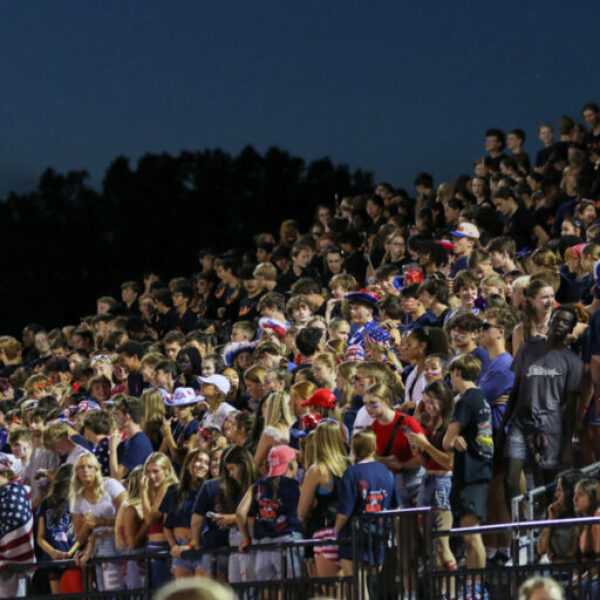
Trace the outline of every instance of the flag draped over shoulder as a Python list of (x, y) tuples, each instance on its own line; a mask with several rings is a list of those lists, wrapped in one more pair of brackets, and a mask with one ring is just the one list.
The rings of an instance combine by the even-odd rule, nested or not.
[(31, 503), (27, 489), (16, 480), (0, 487), (0, 570), (4, 569), (9, 563), (23, 563), (34, 562), (33, 517)]

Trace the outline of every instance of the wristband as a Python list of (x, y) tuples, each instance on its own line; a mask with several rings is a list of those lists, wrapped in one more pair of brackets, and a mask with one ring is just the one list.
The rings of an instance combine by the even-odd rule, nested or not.
[(184, 545), (189, 548), (193, 550), (195, 547), (193, 543), (192, 542), (188, 542), (188, 543)]

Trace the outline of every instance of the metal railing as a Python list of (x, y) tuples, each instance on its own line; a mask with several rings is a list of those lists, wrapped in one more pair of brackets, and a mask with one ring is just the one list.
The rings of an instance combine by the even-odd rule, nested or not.
[[(435, 512), (428, 508), (416, 508), (366, 514), (352, 520), (352, 537), (348, 539), (301, 540), (289, 542), (251, 545), (247, 550), (251, 553), (265, 551), (276, 552), (280, 565), (281, 577), (275, 580), (255, 580), (230, 584), (241, 600), (257, 600), (276, 597), (280, 600), (306, 600), (316, 596), (338, 598), (346, 600), (427, 600), (443, 597), (447, 594), (460, 600), (471, 598), (502, 600), (516, 597), (518, 588), (524, 579), (534, 574), (550, 575), (563, 582), (570, 597), (589, 598), (593, 586), (597, 585), (596, 575), (600, 565), (595, 561), (585, 561), (543, 564), (528, 559), (519, 560), (521, 548), (519, 541), (523, 533), (547, 527), (579, 527), (591, 524), (600, 524), (600, 517), (521, 522), (444, 530), (436, 530)], [(436, 568), (436, 545), (439, 537), (455, 538), (512, 529), (514, 565), (489, 567), (484, 569), (464, 569), (448, 571)], [(304, 560), (293, 560), (303, 558), (307, 549), (316, 545), (344, 547), (343, 555), (352, 559), (352, 576), (317, 578), (310, 576)], [(87, 585), (83, 593), (70, 595), (61, 593), (59, 598), (134, 600), (150, 600), (155, 588), (151, 581), (151, 568), (150, 575), (143, 589), (115, 590), (100, 592)], [(108, 562), (144, 561), (148, 567), (151, 559), (169, 559), (168, 553), (157, 552), (93, 558), (84, 571), (84, 579), (96, 564)], [(221, 557), (239, 553), (237, 548), (228, 547), (210, 551), (187, 551), (183, 558), (196, 558), (210, 554), (212, 577), (217, 577)], [(11, 565), (13, 572), (25, 573), (33, 567), (39, 571), (74, 565), (74, 560), (65, 560), (26, 565)], [(27, 595), (30, 600), (57, 600), (57, 595), (35, 594), (29, 589)]]
[[(534, 488), (511, 499), (511, 514), (512, 522), (519, 522), (524, 521), (529, 522), (535, 520), (535, 508), (539, 497), (547, 494), (556, 488), (556, 481), (547, 485)], [(526, 546), (530, 562), (535, 559), (535, 541), (533, 529), (527, 533), (527, 542)], [(580, 469), (583, 475), (588, 476), (596, 473), (600, 473), (600, 462), (597, 462)], [(523, 515), (523, 520), (520, 516)]]
[[(590, 595), (597, 584), (598, 561), (594, 559), (569, 562), (542, 562), (529, 560), (529, 556), (521, 563), (521, 533), (537, 530), (548, 527), (573, 527), (578, 528), (584, 525), (600, 524), (600, 517), (532, 521), (450, 529), (446, 531), (432, 531), (429, 544), (430, 562), (430, 587), (429, 592), (431, 598), (453, 588), (457, 600), (469, 597), (496, 600), (511, 600), (517, 597), (519, 587), (525, 579), (535, 575), (551, 576), (565, 586), (566, 598), (597, 599), (600, 595)], [(435, 540), (441, 537), (448, 537), (452, 538), (503, 531), (513, 530), (513, 539), (511, 551), (513, 560), (505, 566), (480, 569), (461, 569), (457, 571), (438, 570), (435, 566)]]

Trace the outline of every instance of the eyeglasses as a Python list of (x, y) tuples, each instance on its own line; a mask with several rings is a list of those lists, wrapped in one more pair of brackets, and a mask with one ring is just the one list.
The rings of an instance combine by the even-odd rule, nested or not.
[(492, 328), (496, 328), (501, 329), (503, 328), (495, 324), (488, 322), (483, 322), (481, 325), (481, 330), (486, 331), (490, 330)]

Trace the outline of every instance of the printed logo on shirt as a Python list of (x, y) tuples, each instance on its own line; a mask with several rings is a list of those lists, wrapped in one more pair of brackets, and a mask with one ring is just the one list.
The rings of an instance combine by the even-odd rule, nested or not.
[(277, 520), (278, 514), (280, 507), (280, 502), (273, 499), (262, 498), (258, 500), (259, 514), (259, 518), (267, 520)]
[(561, 375), (560, 371), (554, 368), (548, 368), (541, 366), (535, 365), (531, 365), (528, 370), (526, 377), (545, 377), (547, 376), (552, 377), (556, 377)]

